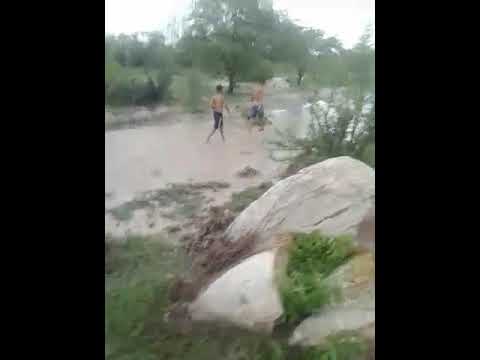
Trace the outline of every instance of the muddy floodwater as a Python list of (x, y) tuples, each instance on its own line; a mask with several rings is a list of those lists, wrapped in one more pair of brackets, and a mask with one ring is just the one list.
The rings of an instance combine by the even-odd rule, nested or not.
[[(275, 94), (265, 98), (266, 115), (272, 122), (262, 133), (255, 129), (249, 134), (246, 124), (246, 120), (242, 118), (239, 110), (233, 110), (231, 115), (225, 114), (224, 127), (226, 142), (223, 142), (218, 132), (213, 136), (209, 144), (205, 143), (206, 137), (212, 129), (213, 123), (210, 113), (191, 114), (187, 115), (171, 112), (168, 119), (146, 126), (105, 131), (105, 184), (106, 232), (121, 236), (127, 232), (157, 233), (173, 222), (155, 213), (148, 214), (142, 209), (135, 211), (131, 219), (127, 221), (112, 217), (109, 211), (135, 198), (146, 191), (165, 189), (169, 184), (182, 183), (194, 183), (215, 181), (228, 183), (230, 187), (207, 193), (208, 202), (205, 206), (222, 204), (229, 200), (233, 193), (277, 178), (285, 164), (271, 159), (269, 141), (280, 139), (276, 130), (287, 131), (294, 133), (303, 132), (304, 126), (303, 100), (300, 96), (288, 94)], [(247, 166), (259, 171), (257, 176), (245, 178), (238, 177), (236, 173)]]
[(241, 120), (232, 120), (225, 116), (225, 129), (226, 143), (222, 142), (219, 134), (214, 135), (209, 144), (205, 144), (205, 139), (212, 126), (211, 122), (204, 119), (197, 122), (184, 122), (168, 125), (149, 126), (135, 129), (127, 129), (105, 132), (105, 192), (112, 195), (106, 202), (107, 207), (129, 200), (137, 193), (164, 187), (169, 183), (205, 181), (225, 181), (231, 183), (232, 189), (251, 183), (250, 179), (241, 179), (235, 176), (236, 172), (247, 165), (259, 170), (261, 175), (256, 180), (261, 181), (272, 177), (278, 164), (269, 158), (268, 150), (262, 145), (264, 135), (255, 131), (250, 136)]

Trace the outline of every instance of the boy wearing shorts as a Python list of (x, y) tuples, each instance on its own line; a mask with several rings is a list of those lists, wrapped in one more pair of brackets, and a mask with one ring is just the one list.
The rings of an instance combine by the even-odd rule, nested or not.
[(259, 131), (264, 131), (264, 126), (263, 122), (264, 114), (263, 100), (264, 96), (264, 89), (265, 81), (261, 80), (258, 84), (254, 89), (250, 99), (253, 105), (249, 109), (247, 117), (249, 126), (250, 133), (255, 121), (259, 126)]
[(230, 115), (230, 110), (228, 106), (225, 102), (222, 85), (216, 85), (216, 93), (211, 99), (209, 105), (213, 111), (214, 125), (213, 131), (209, 134), (205, 143), (209, 143), (210, 139), (213, 135), (218, 128), (221, 135), (224, 142), (225, 142), (225, 139), (223, 131), (223, 108), (224, 106)]

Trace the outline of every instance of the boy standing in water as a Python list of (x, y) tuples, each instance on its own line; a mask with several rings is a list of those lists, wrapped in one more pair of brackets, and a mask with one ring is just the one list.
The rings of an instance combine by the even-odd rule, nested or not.
[(263, 131), (264, 129), (263, 123), (264, 111), (263, 103), (264, 93), (264, 89), (265, 81), (261, 80), (255, 87), (251, 96), (252, 105), (248, 112), (247, 116), (249, 125), (250, 133), (253, 125), (252, 121), (258, 117), (259, 131)]
[(223, 140), (225, 143), (225, 139), (223, 131), (223, 107), (225, 107), (230, 115), (230, 110), (228, 106), (225, 102), (223, 93), (223, 89), (222, 85), (216, 85), (216, 93), (211, 99), (209, 104), (213, 112), (214, 124), (214, 128), (207, 138), (206, 143), (209, 143), (210, 138), (211, 138), (217, 129), (219, 129)]

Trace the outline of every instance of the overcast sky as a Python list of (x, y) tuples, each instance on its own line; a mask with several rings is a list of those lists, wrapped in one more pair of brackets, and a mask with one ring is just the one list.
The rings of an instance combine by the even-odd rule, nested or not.
[[(286, 10), (291, 18), (299, 24), (324, 30), (327, 35), (335, 35), (342, 41), (345, 47), (351, 47), (358, 39), (368, 24), (374, 25), (375, 15), (375, 0), (273, 0), (274, 9)], [(180, 18), (188, 12), (192, 0), (105, 0), (105, 32), (114, 34), (158, 30), (163, 31), (171, 18), (176, 16)]]

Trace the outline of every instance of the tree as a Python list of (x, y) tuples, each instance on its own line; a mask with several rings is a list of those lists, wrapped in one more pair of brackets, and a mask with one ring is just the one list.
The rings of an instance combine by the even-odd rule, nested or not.
[(363, 94), (369, 91), (374, 91), (375, 83), (375, 50), (372, 45), (372, 31), (370, 26), (367, 27), (364, 33), (360, 38), (358, 43), (347, 54), (350, 77), (353, 85), (354, 85), (360, 95), (365, 95)]
[(150, 32), (130, 35), (106, 36), (105, 41), (105, 89), (106, 103), (114, 105), (151, 104), (157, 101), (166, 100), (174, 69), (174, 56), (172, 47), (165, 45), (165, 38), (161, 32)]
[(257, 40), (264, 29), (267, 19), (272, 19), (273, 10), (260, 8), (258, 0), (198, 0), (191, 16), (193, 23), (182, 42), (184, 59), (188, 63), (190, 58), (193, 66), (195, 61), (204, 64), (221, 64), (223, 72), (228, 77), (228, 93), (233, 93), (236, 82), (242, 74), (246, 73), (258, 62), (259, 57)]
[(333, 37), (325, 38), (323, 31), (315, 29), (301, 27), (295, 24), (285, 15), (280, 15), (276, 28), (272, 42), (272, 59), (279, 61), (287, 61), (296, 67), (297, 85), (300, 86), (307, 71), (315, 67), (317, 57), (341, 53), (343, 49), (339, 40)]

